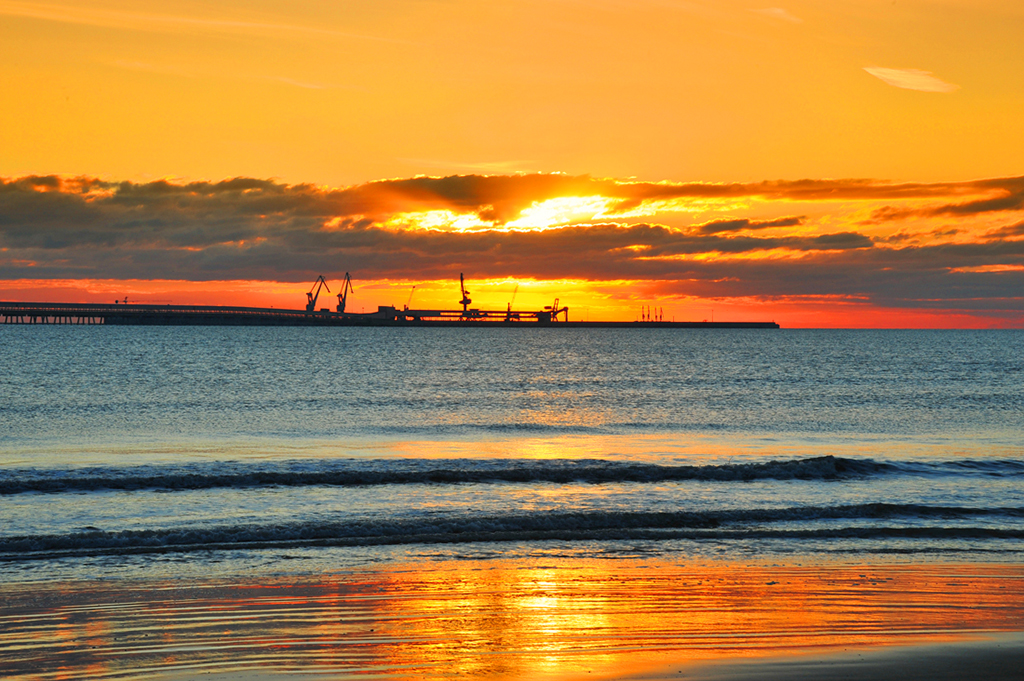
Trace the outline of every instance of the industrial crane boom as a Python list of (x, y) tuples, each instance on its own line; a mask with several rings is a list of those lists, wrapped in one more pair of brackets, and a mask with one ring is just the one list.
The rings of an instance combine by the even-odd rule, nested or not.
[(346, 271), (342, 291), (337, 294), (338, 300), (337, 312), (344, 314), (347, 300), (347, 295), (350, 291), (354, 291), (354, 287), (351, 282), (350, 274)]
[(316, 303), (322, 286), (325, 289), (330, 292), (329, 288), (322, 274), (321, 274), (307, 293), (307, 299), (306, 312), (314, 312)]
[(460, 286), (462, 295), (462, 299), (460, 303), (463, 307), (463, 314), (465, 315), (468, 311), (468, 307), (473, 301), (468, 297), (470, 292), (466, 290), (464, 284), (464, 277), (463, 273), (460, 273)]
[(510, 302), (508, 303), (505, 321), (512, 321), (514, 316), (517, 320), (519, 316), (518, 314), (513, 316), (512, 310), (512, 306), (514, 303), (515, 298), (518, 292), (519, 285), (517, 284), (513, 292), (513, 295)]

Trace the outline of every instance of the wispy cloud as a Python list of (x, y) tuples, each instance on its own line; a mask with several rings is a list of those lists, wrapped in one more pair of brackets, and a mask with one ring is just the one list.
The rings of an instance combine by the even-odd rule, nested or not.
[(337, 86), (327, 84), (317, 83), (306, 81), (301, 81), (285, 77), (278, 77), (268, 76), (263, 79), (266, 80), (304, 89), (319, 90), (335, 89)]
[(147, 62), (124, 60), (116, 60), (107, 64), (116, 68), (148, 73), (194, 78), (221, 78), (225, 77), (251, 81), (262, 81), (276, 83), (304, 89), (317, 90), (343, 89), (350, 90), (361, 90), (362, 88), (342, 86), (305, 80), (300, 80), (283, 76), (232, 74), (226, 75), (210, 70), (194, 70), (182, 68), (176, 66), (152, 64)]
[(441, 159), (403, 157), (398, 160), (417, 168), (432, 168), (450, 172), (468, 172), (494, 174), (535, 173), (537, 161), (531, 160), (477, 161), (457, 161)]
[(774, 220), (754, 221), (748, 219), (718, 220), (699, 226), (696, 231), (703, 234), (716, 234), (749, 230), (756, 230), (801, 225), (802, 217), (787, 217)]
[(772, 8), (752, 9), (750, 11), (770, 18), (791, 23), (803, 23), (803, 19), (793, 15), (785, 9), (781, 8), (773, 7)]
[(183, 69), (173, 66), (157, 65), (146, 62), (126, 60), (116, 60), (108, 64), (117, 68), (133, 71), (165, 75), (184, 76), (188, 77), (194, 75)]
[(379, 36), (340, 31), (334, 29), (285, 23), (275, 23), (203, 16), (191, 16), (121, 11), (61, 4), (33, 2), (21, 0), (0, 0), (0, 15), (19, 17), (55, 22), (127, 30), (166, 32), (197, 32), (244, 33), (267, 36), (272, 35), (282, 36), (293, 35), (320, 36), (408, 44), (406, 41)]
[(923, 92), (948, 93), (959, 89), (959, 85), (948, 83), (935, 76), (931, 72), (915, 69), (901, 69), (871, 66), (873, 67), (864, 67), (865, 71), (886, 83), (895, 87)]
[(886, 205), (873, 210), (869, 222), (879, 223), (903, 220), (914, 217), (951, 216), (964, 218), (986, 214), (1017, 211), (1024, 211), (1024, 178), (1004, 178), (1006, 179), (981, 181), (972, 183), (983, 196), (966, 202), (944, 203), (919, 207), (897, 207)]

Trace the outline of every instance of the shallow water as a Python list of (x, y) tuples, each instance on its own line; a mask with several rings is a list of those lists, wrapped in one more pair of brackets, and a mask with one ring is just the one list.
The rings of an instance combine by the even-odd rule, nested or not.
[(315, 574), (332, 565), (354, 567), (392, 560), (515, 559), (552, 554), (579, 559), (642, 555), (651, 559), (794, 560), (1021, 562), (1024, 555), (1024, 331), (793, 331), (789, 330), (133, 328), (19, 326), (0, 329), (0, 486), (0, 581), (120, 577), (169, 578), (183, 574)]

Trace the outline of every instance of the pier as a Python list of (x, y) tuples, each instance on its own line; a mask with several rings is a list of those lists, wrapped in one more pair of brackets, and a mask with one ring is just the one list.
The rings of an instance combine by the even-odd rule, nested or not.
[(83, 304), (16, 302), (0, 302), (0, 324), (160, 326), (304, 326), (537, 328), (713, 328), (778, 329), (779, 325), (773, 322), (568, 321), (567, 307), (557, 311), (564, 313), (564, 320), (552, 314), (550, 309), (534, 312), (519, 312), (476, 310), (413, 310), (382, 306), (372, 313), (337, 312), (326, 309), (307, 310), (214, 306), (151, 305), (141, 304)]
[(0, 302), (0, 324), (79, 324), (128, 325), (181, 325), (308, 326), (345, 325), (347, 317), (353, 316), (326, 311), (310, 312), (303, 310), (217, 306), (150, 305), (142, 304), (76, 304), (56, 303)]

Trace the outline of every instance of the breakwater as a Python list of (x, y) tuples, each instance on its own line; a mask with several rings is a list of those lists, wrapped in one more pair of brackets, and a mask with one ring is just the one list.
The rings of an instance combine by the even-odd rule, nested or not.
[(341, 313), (327, 310), (313, 311), (268, 308), (127, 304), (83, 304), (16, 302), (0, 302), (0, 324), (77, 324), (195, 326), (334, 326), (459, 327), (552, 328), (558, 327), (615, 328), (780, 328), (776, 322), (637, 321), (569, 321), (513, 319), (474, 316), (473, 312), (456, 316), (423, 314), (429, 311), (409, 311), (383, 306), (373, 313)]

